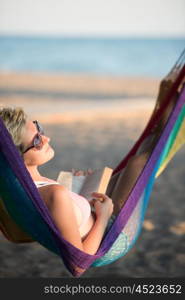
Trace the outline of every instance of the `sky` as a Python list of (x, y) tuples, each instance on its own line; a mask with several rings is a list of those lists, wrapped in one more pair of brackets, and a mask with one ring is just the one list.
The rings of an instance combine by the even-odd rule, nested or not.
[(0, 34), (48, 35), (87, 36), (136, 36), (179, 37), (185, 37), (185, 0), (34, 0), (0, 0)]

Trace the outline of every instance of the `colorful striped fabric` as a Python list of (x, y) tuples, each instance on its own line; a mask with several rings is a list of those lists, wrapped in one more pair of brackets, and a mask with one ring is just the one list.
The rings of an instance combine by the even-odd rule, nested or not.
[(158, 170), (156, 174), (156, 177), (158, 177), (166, 167), (167, 165), (176, 153), (183, 145), (185, 142), (185, 106), (183, 106), (182, 110), (176, 122), (168, 140), (166, 144), (165, 148), (163, 152), (161, 163)]
[[(163, 150), (149, 178), (145, 188), (134, 209), (122, 232), (122, 235), (120, 234), (112, 246), (106, 254), (101, 258), (96, 260), (91, 266), (102, 266), (110, 263), (121, 257), (127, 253), (131, 249), (138, 237), (140, 233), (142, 226), (149, 199), (155, 179), (159, 176), (166, 167), (175, 154), (182, 146), (185, 142), (185, 104), (184, 104), (180, 113), (168, 138), (166, 142)], [(126, 208), (122, 209), (126, 211)]]
[[(27, 234), (27, 238), (38, 242), (48, 249), (61, 257), (66, 267), (72, 275), (78, 277), (90, 267), (108, 264), (122, 256), (129, 251), (135, 242), (141, 230), (149, 198), (155, 179), (164, 169), (170, 160), (183, 144), (185, 137), (184, 133), (185, 99), (185, 88), (183, 88), (177, 102), (161, 135), (153, 151), (123, 207), (105, 235), (99, 248), (95, 255), (90, 255), (82, 251), (75, 247), (63, 238), (53, 221), (49, 212), (30, 176), (24, 165), (23, 161), (14, 145), (10, 136), (1, 119), (0, 120), (0, 193), (2, 206), (16, 225), (23, 233)], [(164, 104), (148, 125), (140, 138), (123, 161), (115, 168), (114, 173), (125, 167), (127, 161), (137, 150), (152, 128), (156, 123), (165, 109), (171, 98), (185, 75), (185, 68), (183, 67)], [(2, 219), (1, 214), (3, 210), (0, 210), (0, 222)]]

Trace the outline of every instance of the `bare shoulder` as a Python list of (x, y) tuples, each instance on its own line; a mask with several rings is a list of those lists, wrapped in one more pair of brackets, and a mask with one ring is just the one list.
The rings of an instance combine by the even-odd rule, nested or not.
[(63, 198), (64, 199), (69, 195), (69, 191), (68, 190), (65, 186), (56, 184), (54, 184), (45, 186), (39, 188), (39, 192), (42, 198), (45, 202), (47, 206), (50, 206), (53, 202), (54, 201), (60, 198), (60, 200), (61, 202)]

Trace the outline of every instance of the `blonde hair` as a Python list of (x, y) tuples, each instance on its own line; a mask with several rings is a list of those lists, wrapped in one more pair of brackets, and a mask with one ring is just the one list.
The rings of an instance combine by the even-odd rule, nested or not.
[(2, 119), (12, 138), (14, 143), (17, 147), (20, 152), (22, 153), (23, 149), (22, 140), (22, 134), (27, 120), (27, 116), (23, 110), (23, 109), (19, 107), (15, 108), (7, 107), (0, 107), (0, 116)]

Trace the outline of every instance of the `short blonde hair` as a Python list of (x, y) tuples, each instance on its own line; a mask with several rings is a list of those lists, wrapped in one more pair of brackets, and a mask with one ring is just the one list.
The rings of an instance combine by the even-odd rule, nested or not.
[(8, 107), (0, 107), (0, 116), (2, 119), (12, 138), (14, 143), (20, 152), (22, 153), (23, 149), (22, 140), (22, 134), (25, 127), (26, 122), (28, 117), (27, 116), (22, 108), (18, 107), (14, 108)]

